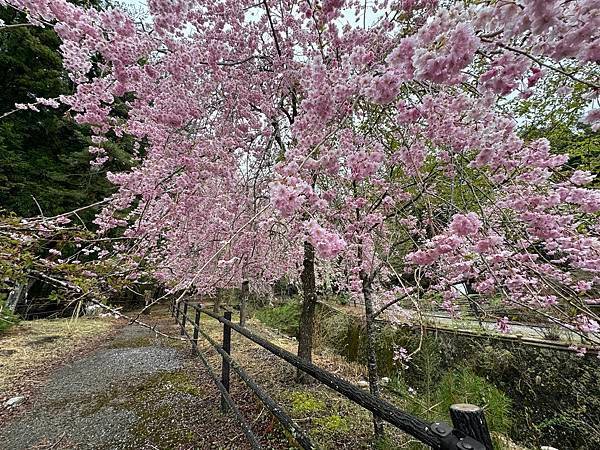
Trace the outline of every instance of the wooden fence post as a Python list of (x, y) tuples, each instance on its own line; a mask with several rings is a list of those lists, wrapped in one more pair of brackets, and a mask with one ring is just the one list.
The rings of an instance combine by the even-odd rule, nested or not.
[(483, 409), (475, 405), (467, 404), (454, 404), (450, 406), (450, 414), (454, 428), (460, 431), (466, 435), (480, 442), (484, 445), (486, 450), (494, 450), (490, 434), (485, 417)]
[(183, 336), (185, 333), (185, 328), (187, 320), (187, 313), (188, 305), (187, 301), (184, 301), (183, 306), (183, 315), (181, 325), (181, 330), (180, 334)]
[(198, 350), (198, 342), (200, 323), (200, 310), (199, 312), (200, 305), (197, 305), (199, 306), (195, 308), (194, 325), (193, 336), (192, 347), (192, 351), (195, 355), (196, 354)]
[[(228, 393), (230, 389), (230, 362), (223, 357), (222, 360), (222, 375), (221, 380), (222, 384)], [(231, 327), (223, 323), (223, 349), (229, 356), (231, 353)], [(224, 396), (222, 394), (221, 399), (221, 411), (224, 413), (228, 411), (228, 406)], [(231, 321), (232, 317), (231, 311), (224, 311), (224, 319)]]

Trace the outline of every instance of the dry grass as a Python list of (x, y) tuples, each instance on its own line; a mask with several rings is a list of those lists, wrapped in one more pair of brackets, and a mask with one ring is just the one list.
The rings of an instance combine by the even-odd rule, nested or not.
[(109, 335), (118, 323), (115, 319), (99, 318), (81, 318), (77, 319), (64, 319), (25, 321), (12, 328), (5, 334), (0, 336), (0, 398), (17, 382), (27, 382), (27, 375), (37, 368), (45, 367), (62, 359), (73, 352), (89, 344), (91, 339)]

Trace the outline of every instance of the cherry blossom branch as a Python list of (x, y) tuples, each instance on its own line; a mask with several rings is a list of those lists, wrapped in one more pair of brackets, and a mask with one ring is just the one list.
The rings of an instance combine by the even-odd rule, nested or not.
[(0, 116), (0, 120), (1, 120), (21, 110), (17, 108), (12, 110), (8, 112), (7, 112)]
[(545, 67), (551, 70), (561, 74), (575, 81), (586, 85), (596, 90), (600, 89), (600, 85), (595, 84), (586, 80), (575, 77), (573, 74), (549, 64), (536, 57), (525, 51), (514, 47), (509, 46), (500, 42), (488, 39), (482, 38), (482, 42), (493, 43), (499, 47), (524, 56), (528, 58), (541, 66)]
[(19, 24), (14, 24), (4, 25), (0, 26), (0, 32), (2, 31), (6, 31), (12, 29), (24, 27), (28, 27), (37, 26), (31, 23), (17, 23)]
[(398, 297), (391, 301), (387, 303), (383, 306), (381, 307), (375, 312), (372, 315), (373, 318), (376, 318), (388, 309), (406, 298), (410, 296), (410, 294), (406, 294), (399, 297)]
[(282, 54), (278, 38), (271, 15), (267, 0), (263, 0), (263, 4), (265, 8), (268, 20), (271, 30), (278, 56), (281, 57)]
[[(109, 199), (105, 199), (82, 207), (80, 207), (70, 211), (53, 216), (46, 217), (45, 220), (49, 220), (48, 221), (75, 214), (85, 210), (106, 204), (111, 200)], [(26, 219), (30, 222), (34, 222), (37, 218), (35, 217)]]
[[(261, 214), (272, 206), (268, 204), (260, 210), (249, 220), (239, 228), (232, 235), (221, 247), (218, 251), (213, 254), (198, 270), (192, 279), (188, 282), (186, 286), (178, 297), (174, 302), (180, 302), (182, 298), (186, 295), (189, 289), (195, 282), (199, 276), (203, 271), (215, 258), (219, 256), (222, 251), (232, 242), (235, 237), (249, 225), (253, 223)], [(139, 312), (137, 317), (144, 313), (147, 309), (156, 304), (169, 294), (166, 294), (148, 305), (147, 305)]]

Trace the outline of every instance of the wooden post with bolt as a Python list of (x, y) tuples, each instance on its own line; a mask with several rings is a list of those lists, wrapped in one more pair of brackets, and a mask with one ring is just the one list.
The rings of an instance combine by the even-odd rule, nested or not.
[[(467, 404), (455, 404), (450, 406), (450, 414), (454, 428), (458, 430), (465, 435), (470, 437), (478, 441), (484, 445), (486, 450), (494, 450), (490, 433), (488, 428), (483, 409), (475, 405)], [(466, 447), (467, 450), (471, 447)]]

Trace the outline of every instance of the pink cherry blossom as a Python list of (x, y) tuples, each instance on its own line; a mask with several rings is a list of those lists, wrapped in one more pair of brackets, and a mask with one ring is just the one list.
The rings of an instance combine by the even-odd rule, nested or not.
[(451, 222), (450, 227), (454, 233), (455, 233), (459, 236), (470, 236), (476, 234), (482, 225), (480, 220), (476, 213), (471, 212), (466, 215), (460, 214), (454, 215)]

